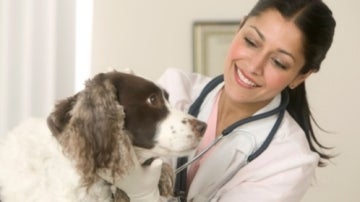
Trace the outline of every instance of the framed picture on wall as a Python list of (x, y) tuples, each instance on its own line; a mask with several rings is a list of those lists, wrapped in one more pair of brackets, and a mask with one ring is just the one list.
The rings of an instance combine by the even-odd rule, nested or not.
[(229, 46), (237, 30), (239, 25), (239, 21), (196, 21), (193, 25), (193, 65), (194, 71), (205, 75), (212, 76), (220, 75), (223, 71), (224, 61), (229, 48)]

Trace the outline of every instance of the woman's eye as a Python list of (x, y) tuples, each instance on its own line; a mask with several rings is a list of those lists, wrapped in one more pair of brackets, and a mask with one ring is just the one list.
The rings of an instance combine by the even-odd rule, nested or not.
[(254, 41), (247, 37), (244, 37), (244, 39), (247, 45), (251, 47), (256, 47), (256, 43)]
[(282, 69), (286, 70), (287, 68), (287, 66), (282, 63), (279, 59), (274, 58), (273, 60), (272, 58), (272, 60), (275, 65), (276, 66)]

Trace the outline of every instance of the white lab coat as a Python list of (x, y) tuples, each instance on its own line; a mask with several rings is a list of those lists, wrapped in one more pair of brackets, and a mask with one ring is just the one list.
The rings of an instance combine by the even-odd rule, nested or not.
[[(188, 193), (188, 201), (201, 202), (217, 201), (224, 202), (295, 202), (300, 201), (305, 192), (310, 186), (315, 174), (315, 169), (319, 160), (319, 156), (310, 150), (304, 132), (290, 115), (286, 112), (283, 120), (274, 138), (269, 146), (261, 155), (251, 162), (247, 163), (246, 158), (258, 149), (268, 135), (276, 120), (276, 116), (272, 116), (264, 119), (249, 123), (239, 127), (217, 144), (214, 150), (202, 164), (193, 180)], [(157, 82), (168, 91), (170, 95), (170, 103), (175, 106), (183, 110), (187, 110), (197, 97), (205, 85), (212, 78), (204, 77), (198, 74), (188, 73), (175, 69), (168, 69)], [(224, 84), (221, 84), (208, 94), (201, 107), (198, 118), (204, 121), (207, 121), (217, 93)], [(265, 112), (277, 107), (280, 104), (281, 96), (279, 95), (272, 100), (268, 105), (258, 111), (257, 113)]]

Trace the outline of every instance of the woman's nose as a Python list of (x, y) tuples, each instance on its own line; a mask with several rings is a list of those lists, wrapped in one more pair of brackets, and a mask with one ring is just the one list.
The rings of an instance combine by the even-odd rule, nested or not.
[(248, 65), (249, 74), (250, 73), (254, 75), (262, 75), (263, 73), (266, 62), (266, 57), (263, 55), (259, 53), (255, 54), (250, 57), (249, 67)]

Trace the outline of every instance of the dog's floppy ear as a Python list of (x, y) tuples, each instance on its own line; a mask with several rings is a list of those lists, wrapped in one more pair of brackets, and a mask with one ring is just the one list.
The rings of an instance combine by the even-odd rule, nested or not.
[(47, 121), (48, 126), (53, 135), (57, 136), (61, 133), (69, 122), (71, 117), (70, 113), (74, 106), (75, 105), (78, 94), (75, 95), (67, 98), (58, 102), (55, 106), (55, 108), (53, 112), (48, 116)]
[[(58, 140), (65, 150), (68, 155), (76, 161), (78, 170), (82, 173), (83, 179), (85, 184), (90, 185), (95, 179), (95, 174), (97, 169), (105, 168), (112, 170), (112, 172), (120, 175), (127, 171), (129, 167), (133, 163), (129, 153), (130, 152), (131, 142), (129, 137), (123, 129), (125, 115), (123, 108), (118, 101), (116, 93), (117, 89), (109, 78), (110, 73), (104, 74), (102, 73), (97, 75), (92, 79), (87, 81), (85, 89), (78, 94), (75, 99), (76, 101), (68, 115), (60, 113), (63, 117), (55, 125), (55, 131), (59, 132), (63, 123), (70, 117), (69, 123), (61, 134), (57, 136)], [(66, 109), (72, 104), (59, 105)], [(55, 116), (59, 114), (55, 113)]]

